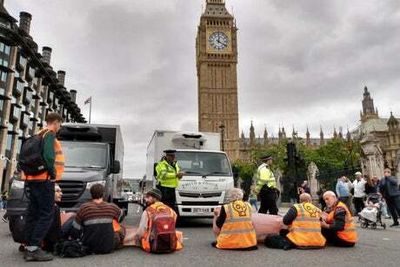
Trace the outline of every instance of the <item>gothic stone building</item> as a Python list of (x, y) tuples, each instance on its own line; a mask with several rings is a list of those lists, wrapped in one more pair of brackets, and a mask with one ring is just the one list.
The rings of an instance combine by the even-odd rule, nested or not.
[(284, 127), (279, 127), (278, 137), (270, 136), (266, 128), (264, 130), (262, 138), (261, 136), (256, 137), (255, 130), (252, 121), (249, 132), (249, 137), (245, 136), (244, 132), (241, 133), (241, 136), (239, 141), (240, 145), (240, 160), (247, 161), (251, 161), (251, 152), (255, 150), (262, 150), (267, 149), (270, 145), (277, 144), (283, 141), (288, 140), (296, 140), (296, 142), (303, 142), (307, 146), (311, 148), (317, 148), (320, 146), (325, 144), (331, 140), (337, 138), (350, 140), (352, 138), (351, 134), (348, 129), (345, 137), (342, 128), (340, 127), (338, 132), (334, 126), (333, 136), (327, 139), (321, 127), (320, 131), (319, 138), (313, 138), (310, 133), (308, 127), (304, 137), (300, 137), (294, 127), (290, 136), (287, 135)]
[(374, 107), (374, 102), (367, 87), (365, 86), (362, 103), (362, 110), (360, 114), (361, 123), (357, 129), (352, 133), (359, 138), (362, 146), (362, 167), (365, 174), (372, 176), (382, 177), (384, 167), (390, 167), (398, 176), (400, 172), (400, 133), (399, 120), (391, 113), (389, 118), (380, 117), (378, 113), (378, 109)]

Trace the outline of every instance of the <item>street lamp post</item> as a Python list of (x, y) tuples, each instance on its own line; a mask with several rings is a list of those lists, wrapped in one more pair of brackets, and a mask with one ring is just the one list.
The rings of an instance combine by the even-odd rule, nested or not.
[(221, 135), (221, 150), (224, 151), (225, 151), (224, 138), (225, 128), (224, 124), (221, 124), (219, 127)]

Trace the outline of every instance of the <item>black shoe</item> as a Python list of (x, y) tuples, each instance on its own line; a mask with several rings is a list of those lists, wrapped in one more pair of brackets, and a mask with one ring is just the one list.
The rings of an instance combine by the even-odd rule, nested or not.
[(38, 249), (32, 252), (31, 252), (27, 250), (25, 251), (24, 258), (27, 261), (49, 261), (53, 260), (53, 256), (50, 254), (44, 251), (40, 248), (38, 248)]
[(396, 222), (391, 225), (389, 226), (392, 227), (399, 226), (399, 222)]

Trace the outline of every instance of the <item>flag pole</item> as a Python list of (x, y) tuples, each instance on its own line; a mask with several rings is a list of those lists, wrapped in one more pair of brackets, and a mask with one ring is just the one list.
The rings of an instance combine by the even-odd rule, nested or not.
[(89, 116), (89, 124), (91, 124), (91, 120), (92, 106), (92, 97), (90, 97), (90, 101)]

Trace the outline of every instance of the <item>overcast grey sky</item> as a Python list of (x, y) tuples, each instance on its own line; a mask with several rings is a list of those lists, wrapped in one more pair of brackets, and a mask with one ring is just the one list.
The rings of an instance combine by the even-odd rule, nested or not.
[[(240, 128), (248, 135), (249, 121), (254, 120), (257, 135), (262, 134), (265, 124), (270, 133), (276, 136), (280, 124), (290, 133), (293, 125), (304, 136), (307, 124), (313, 136), (318, 137), (320, 124), (328, 136), (332, 135), (334, 125), (353, 128), (358, 124), (363, 88), (367, 84), (381, 116), (388, 116), (391, 110), (399, 118), (400, 77), (400, 1), (394, 0), (226, 0), (228, 10), (235, 14), (238, 28), (239, 61), (238, 68)], [(66, 88), (78, 90), (78, 104), (82, 105), (86, 98), (93, 95), (93, 123), (118, 123), (122, 126), (125, 142), (125, 177), (140, 177), (144, 174), (146, 147), (152, 133), (156, 129), (197, 130), (197, 81), (195, 65), (195, 38), (204, 0), (5, 0), (5, 6), (16, 19), (20, 11), (27, 11), (33, 15), (31, 34), (39, 46), (53, 47), (52, 64), (55, 69), (62, 69), (67, 72)], [(88, 118), (88, 106), (81, 109)]]

